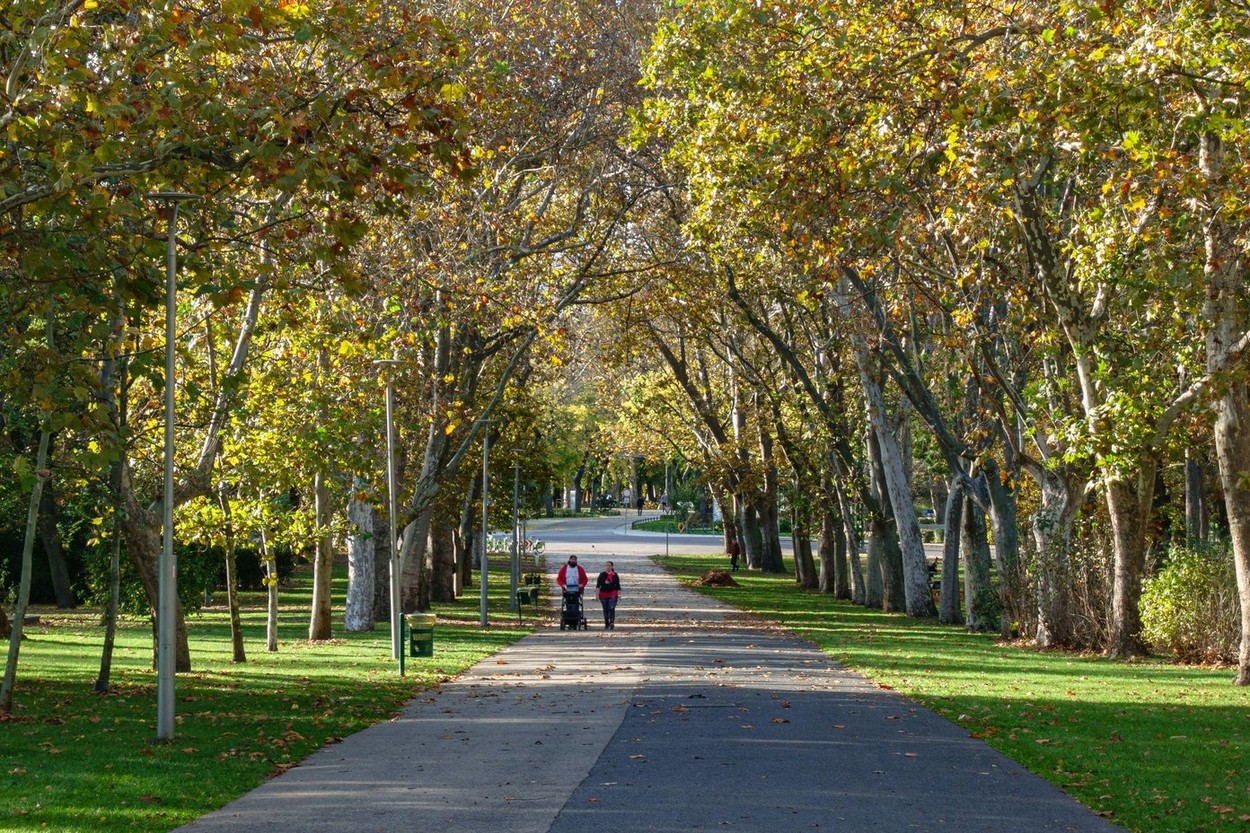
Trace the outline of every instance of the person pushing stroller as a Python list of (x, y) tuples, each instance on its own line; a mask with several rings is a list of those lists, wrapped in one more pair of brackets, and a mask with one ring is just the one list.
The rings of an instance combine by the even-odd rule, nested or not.
[(588, 581), (587, 572), (577, 563), (577, 556), (572, 555), (557, 573), (557, 582), (562, 590), (561, 629), (568, 627), (575, 629), (585, 626), (585, 619), (582, 607), (582, 597)]

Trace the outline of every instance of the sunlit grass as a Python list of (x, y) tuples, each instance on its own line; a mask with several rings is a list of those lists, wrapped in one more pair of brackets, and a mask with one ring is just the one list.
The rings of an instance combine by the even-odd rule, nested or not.
[[(740, 571), (733, 576), (742, 586), (698, 588), (729, 603), (778, 622), (817, 645), (841, 663), (936, 710), (1122, 826), (1144, 833), (1250, 830), (1250, 690), (1231, 686), (1231, 670), (1177, 666), (1160, 660), (1128, 663), (999, 643), (995, 637), (866, 609), (798, 589), (792, 578)], [(713, 568), (723, 569), (723, 557), (674, 556), (662, 562), (682, 580), (691, 581)]]
[(22, 646), (12, 717), (0, 724), (0, 831), (167, 831), (220, 806), (294, 764), (322, 746), (396, 714), (416, 693), (456, 674), (528, 632), (507, 609), (507, 567), (491, 570), (491, 628), (479, 628), (478, 596), (470, 593), (456, 605), (436, 607), (435, 657), (406, 659), (406, 677), (399, 677), (385, 621), (366, 634), (342, 631), (343, 575), (336, 575), (334, 639), (309, 644), (307, 576), (299, 576), (281, 595), (278, 653), (266, 652), (263, 594), (248, 595), (243, 620), (248, 662), (233, 665), (227, 613), (219, 607), (187, 617), (194, 672), (176, 676), (176, 736), (173, 744), (155, 744), (155, 677), (151, 667), (151, 627), (146, 620), (127, 620), (118, 631), (108, 695), (91, 692), (99, 667), (102, 636), (98, 610), (67, 613), (43, 610)]

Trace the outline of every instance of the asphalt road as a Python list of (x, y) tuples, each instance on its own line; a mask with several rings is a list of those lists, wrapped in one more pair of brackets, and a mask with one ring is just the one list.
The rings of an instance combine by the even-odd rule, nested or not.
[[(612, 558), (624, 585), (615, 630), (605, 631), (592, 601), (590, 631), (559, 631), (553, 606), (548, 625), (449, 683), (414, 700), (400, 717), (345, 739), (183, 831), (252, 831), (546, 833), (653, 831), (958, 831), (962, 833), (1053, 831), (1104, 833), (1120, 830), (969, 735), (963, 729), (837, 665), (804, 641), (681, 587), (652, 564), (649, 557), (665, 552), (665, 536), (626, 534), (622, 519), (532, 523), (529, 533), (547, 541), (546, 563), (551, 574), (573, 552), (592, 576)], [(721, 552), (720, 540), (681, 537), (680, 552)], [(676, 535), (666, 545), (678, 552)]]

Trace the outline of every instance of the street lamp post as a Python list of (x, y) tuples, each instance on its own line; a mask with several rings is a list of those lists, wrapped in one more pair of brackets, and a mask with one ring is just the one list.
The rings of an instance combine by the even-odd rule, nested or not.
[(401, 568), (398, 549), (397, 510), (397, 496), (394, 445), (394, 396), (392, 368), (401, 363), (396, 359), (380, 359), (373, 362), (386, 372), (386, 393), (385, 408), (387, 447), (387, 474), (390, 554), (389, 571), (390, 623), (392, 659), (402, 659), (400, 604), (400, 588)]
[(157, 741), (171, 742), (175, 734), (175, 668), (174, 641), (176, 629), (176, 562), (173, 550), (173, 471), (174, 437), (176, 308), (176, 229), (180, 202), (196, 199), (195, 195), (180, 192), (164, 191), (147, 194), (147, 198), (161, 203), (169, 214), (166, 263), (165, 333), (164, 468), (163, 505), (163, 545), (158, 568), (157, 654)]

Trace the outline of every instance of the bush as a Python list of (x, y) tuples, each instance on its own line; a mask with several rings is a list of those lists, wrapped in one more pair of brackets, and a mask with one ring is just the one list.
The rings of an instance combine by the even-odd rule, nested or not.
[(1141, 606), (1144, 638), (1159, 650), (1168, 652), (1184, 662), (1235, 662), (1240, 641), (1240, 615), (1233, 560), (1228, 546), (1213, 545), (1196, 550), (1177, 546), (1170, 549), (1166, 562), (1157, 574), (1144, 582)]

